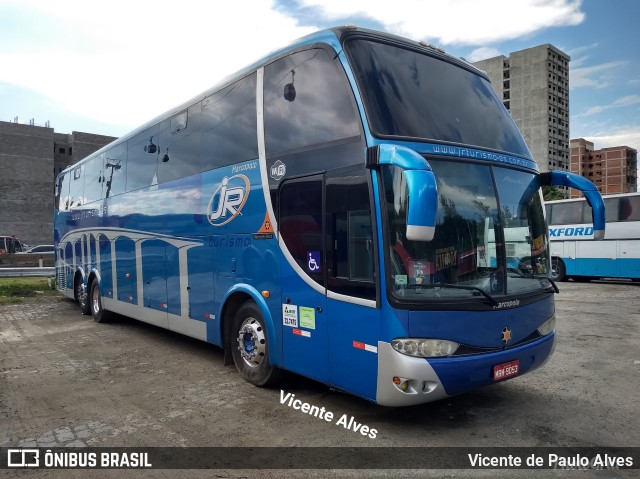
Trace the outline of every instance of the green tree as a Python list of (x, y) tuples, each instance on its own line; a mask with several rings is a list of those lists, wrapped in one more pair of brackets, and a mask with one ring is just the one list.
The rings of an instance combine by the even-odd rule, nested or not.
[(562, 190), (557, 187), (553, 186), (543, 186), (542, 188), (544, 200), (546, 201), (557, 200), (565, 199), (565, 196)]

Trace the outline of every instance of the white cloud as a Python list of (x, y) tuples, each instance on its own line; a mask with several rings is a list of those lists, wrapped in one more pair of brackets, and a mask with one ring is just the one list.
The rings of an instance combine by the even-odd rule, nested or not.
[(615, 108), (620, 108), (640, 104), (640, 95), (629, 95), (618, 99), (609, 104), (605, 105), (599, 105), (591, 107), (583, 113), (575, 116), (577, 117), (582, 117), (595, 115), (604, 111), (609, 110)]
[[(75, 113), (110, 123), (136, 126), (211, 87), (219, 80), (294, 39), (318, 29), (312, 26), (302, 27), (293, 19), (275, 10), (271, 1), (236, 0), (228, 3), (185, 0), (180, 2), (112, 0), (108, 3), (72, 0), (49, 2), (34, 0), (7, 0), (2, 7), (19, 13), (21, 18), (29, 18), (30, 25), (24, 25), (24, 35), (19, 29), (9, 41), (0, 41), (0, 81), (32, 90), (48, 97)], [(52, 34), (42, 42), (33, 36), (41, 27)], [(0, 31), (3, 21), (0, 13)]]
[(334, 21), (349, 17), (365, 17), (381, 23), (388, 31), (418, 40), (434, 39), (443, 45), (479, 45), (517, 38), (551, 27), (579, 25), (586, 16), (581, 10), (582, 0), (445, 0), (371, 0), (364, 2), (360, 0), (300, 0), (305, 6), (317, 8), (321, 17), (328, 21)]
[(583, 65), (587, 61), (590, 56), (589, 54), (599, 46), (598, 42), (592, 44), (574, 48), (565, 51), (571, 58), (571, 67), (576, 68)]
[(614, 131), (601, 132), (591, 136), (585, 136), (584, 138), (594, 143), (595, 147), (598, 149), (617, 146), (627, 146), (640, 151), (640, 126), (634, 126)]
[(617, 72), (614, 70), (627, 64), (627, 61), (615, 61), (593, 66), (580, 68), (571, 68), (570, 62), (570, 89), (583, 87), (594, 88), (604, 88), (610, 85), (611, 81), (617, 77)]
[(470, 62), (475, 62), (491, 58), (498, 56), (503, 54), (497, 49), (492, 47), (481, 47), (472, 51), (466, 58)]

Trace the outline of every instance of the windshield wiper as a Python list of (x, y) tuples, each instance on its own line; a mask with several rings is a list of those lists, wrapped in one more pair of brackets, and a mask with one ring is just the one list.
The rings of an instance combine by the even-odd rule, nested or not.
[(481, 288), (473, 286), (467, 285), (463, 285), (443, 283), (430, 283), (428, 284), (410, 284), (405, 286), (411, 289), (437, 289), (435, 288), (454, 289), (465, 290), (478, 292), (488, 299), (493, 306), (498, 306), (499, 304), (494, 298)]

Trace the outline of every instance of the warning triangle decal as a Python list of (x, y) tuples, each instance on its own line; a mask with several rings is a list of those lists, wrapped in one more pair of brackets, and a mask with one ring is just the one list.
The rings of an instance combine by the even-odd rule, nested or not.
[(269, 216), (268, 211), (265, 215), (265, 218), (261, 228), (259, 229), (258, 233), (274, 233), (274, 231), (272, 223)]

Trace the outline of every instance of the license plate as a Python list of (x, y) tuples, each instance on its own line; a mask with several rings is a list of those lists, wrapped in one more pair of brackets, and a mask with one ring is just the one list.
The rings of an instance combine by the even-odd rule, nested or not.
[(493, 366), (493, 377), (494, 381), (498, 381), (504, 379), (517, 375), (519, 372), (519, 360), (516, 360), (501, 364)]

